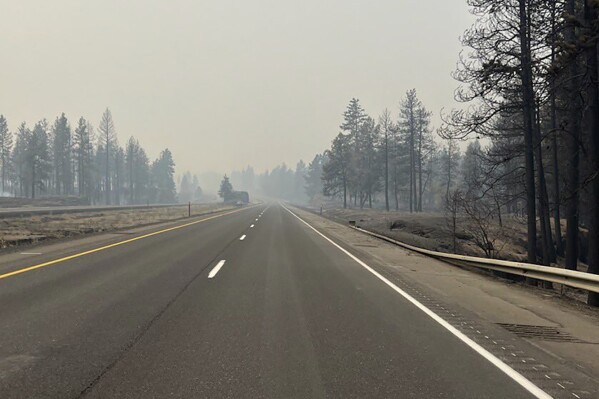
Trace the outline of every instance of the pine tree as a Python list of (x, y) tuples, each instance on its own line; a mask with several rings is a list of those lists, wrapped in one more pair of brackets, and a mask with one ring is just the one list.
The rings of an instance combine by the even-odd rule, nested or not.
[(362, 125), (368, 117), (357, 98), (352, 98), (343, 114), (343, 122), (340, 126), (342, 133), (347, 136), (347, 143), (349, 146), (345, 154), (347, 158), (347, 168), (345, 172), (345, 176), (346, 191), (349, 190), (350, 200), (353, 196), (354, 205), (357, 205), (359, 190), (359, 171), (357, 167), (357, 161), (356, 157), (359, 152), (359, 140), (360, 130)]
[(31, 194), (31, 198), (36, 198), (36, 188), (40, 192), (47, 190), (47, 182), (50, 175), (50, 170), (51, 161), (48, 140), (48, 125), (46, 120), (42, 120), (36, 124), (30, 136), (27, 145), (26, 154), (28, 169), (30, 174)]
[(144, 150), (139, 143), (134, 137), (130, 137), (127, 143), (125, 151), (125, 176), (124, 178), (128, 193), (130, 204), (136, 204), (143, 203), (148, 198), (149, 172), (148, 158)]
[(410, 213), (417, 209), (418, 197), (416, 173), (417, 157), (417, 136), (419, 132), (418, 123), (417, 119), (419, 110), (422, 105), (417, 97), (415, 88), (407, 92), (405, 97), (400, 106), (400, 128), (402, 132), (404, 141), (408, 149), (409, 159), (409, 205)]
[(90, 179), (92, 171), (92, 162), (93, 148), (90, 131), (90, 127), (87, 121), (82, 116), (78, 122), (77, 128), (75, 129), (73, 137), (73, 149), (75, 158), (76, 170), (76, 177), (78, 192), (79, 196), (90, 198), (91, 184)]
[(305, 202), (305, 195), (304, 186), (305, 178), (307, 173), (307, 169), (306, 165), (302, 159), (297, 164), (295, 169), (294, 178), (294, 183), (293, 194), (292, 199), (299, 202)]
[[(15, 168), (15, 178), (14, 185), (18, 187), (18, 196), (29, 196), (29, 190), (30, 186), (29, 182), (30, 178), (28, 158), (28, 149), (32, 134), (30, 129), (27, 127), (24, 121), (17, 130), (16, 141), (12, 155), (12, 163)], [(15, 187), (15, 194), (17, 194), (17, 191)]]
[(192, 182), (193, 193), (192, 200), (195, 202), (201, 202), (202, 200), (203, 195), (203, 191), (200, 185), (197, 175), (193, 175)]
[(0, 150), (1, 184), (2, 196), (6, 191), (6, 187), (7, 175), (10, 169), (10, 156), (12, 151), (13, 143), (13, 138), (12, 134), (9, 130), (6, 118), (2, 115), (0, 115)]
[(391, 114), (386, 108), (379, 118), (379, 124), (381, 128), (382, 139), (381, 148), (383, 154), (382, 159), (384, 171), (383, 182), (384, 180), (384, 186), (385, 208), (387, 212), (390, 210), (389, 201), (389, 161), (390, 143), (393, 127), (393, 123)]
[(313, 159), (308, 166), (307, 171), (305, 177), (305, 192), (309, 199), (312, 200), (318, 195), (323, 193), (323, 166), (326, 161), (326, 156), (317, 153)]
[(174, 169), (175, 165), (172, 156), (172, 154), (169, 149), (165, 149), (161, 153), (158, 159), (154, 161), (151, 171), (152, 175), (152, 183), (154, 186), (156, 193), (156, 202), (165, 204), (176, 202), (176, 185), (174, 179)]
[(119, 205), (121, 204), (122, 191), (124, 181), (125, 161), (125, 151), (117, 142), (114, 154), (114, 192), (116, 204)]
[(112, 183), (111, 179), (112, 163), (112, 159), (116, 150), (116, 134), (112, 115), (108, 107), (104, 112), (98, 128), (99, 134), (99, 143), (103, 148), (104, 162), (104, 180), (103, 185), (105, 200), (105, 204), (111, 204), (111, 191)]
[(335, 197), (340, 196), (343, 198), (343, 207), (347, 209), (348, 180), (348, 176), (350, 161), (350, 149), (349, 138), (340, 132), (333, 141), (331, 148), (325, 152), (327, 160), (323, 167), (322, 179), (323, 183), (323, 194), (326, 196), (331, 196)]
[(191, 173), (188, 171), (183, 174), (180, 185), (179, 194), (179, 201), (183, 203), (191, 202), (193, 198), (194, 192), (194, 188), (192, 184), (192, 178)]
[(233, 187), (228, 176), (225, 174), (221, 182), (218, 194), (225, 202), (230, 198), (233, 191)]
[(63, 194), (67, 195), (71, 194), (72, 177), (71, 172), (71, 149), (72, 151), (71, 130), (64, 112), (55, 121), (52, 132), (53, 144), (53, 151), (55, 192), (59, 195)]

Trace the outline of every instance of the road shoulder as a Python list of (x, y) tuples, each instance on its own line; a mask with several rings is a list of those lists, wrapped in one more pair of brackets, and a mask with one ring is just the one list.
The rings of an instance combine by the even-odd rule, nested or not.
[(482, 342), (497, 342), (499, 356), (506, 351), (505, 358), (519, 368), (531, 366), (530, 374), (535, 375), (534, 368), (544, 370), (544, 366), (556, 375), (539, 373), (539, 379), (553, 380), (550, 385), (558, 388), (552, 394), (558, 398), (566, 391), (574, 393), (571, 397), (595, 397), (599, 383), (599, 314), (573, 301), (540, 290), (534, 290), (478, 273), (469, 271), (411, 252), (361, 233), (341, 224), (297, 208), (292, 209), (296, 213), (313, 226), (360, 257), (376, 266), (378, 271), (420, 299), (457, 327), (472, 331), (482, 337)]

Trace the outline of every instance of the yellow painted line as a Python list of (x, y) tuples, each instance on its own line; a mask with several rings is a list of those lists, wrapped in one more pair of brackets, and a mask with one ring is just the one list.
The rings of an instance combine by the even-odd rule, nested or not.
[(107, 245), (89, 250), (64, 257), (39, 264), (20, 269), (0, 275), (0, 280), (3, 279), (28, 272), (45, 267), (53, 265), (73, 259), (105, 250), (136, 241), (146, 238), (193, 225), (213, 219), (245, 210), (250, 208), (243, 208), (224, 213), (218, 214), (207, 218), (172, 227), (146, 234)]

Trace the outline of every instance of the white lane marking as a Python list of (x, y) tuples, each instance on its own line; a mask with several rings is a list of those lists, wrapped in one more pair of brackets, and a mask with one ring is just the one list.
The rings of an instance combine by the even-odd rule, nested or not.
[(246, 237), (246, 235), (242, 235), (239, 239), (241, 241), (243, 241)]
[(256, 218), (255, 221), (258, 221), (258, 218)]
[(281, 205), (284, 209), (330, 243), (348, 256), (418, 308), (484, 358), (499, 369), (533, 395), (539, 399), (551, 399), (552, 397), (521, 374), (512, 368), (471, 339), (417, 300), (390, 281), (364, 262), (339, 245), (298, 216), (281, 203)]
[(250, 225), (250, 228), (253, 228), (254, 226), (254, 224)]
[(209, 273), (208, 278), (211, 279), (216, 275), (225, 263), (227, 261), (223, 260), (220, 260), (217, 264)]
[(23, 255), (42, 255), (42, 253), (34, 252), (23, 252), (19, 254)]

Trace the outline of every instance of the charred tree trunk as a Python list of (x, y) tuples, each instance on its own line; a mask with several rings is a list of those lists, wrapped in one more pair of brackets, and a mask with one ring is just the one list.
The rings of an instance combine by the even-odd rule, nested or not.
[(395, 206), (395, 210), (398, 211), (399, 209), (399, 195), (397, 173), (397, 166), (398, 165), (394, 164), (394, 192)]
[(418, 212), (422, 212), (422, 198), (423, 194), (422, 173), (422, 132), (421, 130), (419, 134), (418, 157), (418, 201), (417, 210)]
[(347, 187), (346, 178), (344, 175), (343, 182), (343, 206), (345, 210), (347, 207)]
[[(555, 73), (550, 78), (550, 111), (552, 148), (553, 178), (554, 191), (553, 195), (554, 205), (554, 211), (555, 247), (556, 255), (563, 256), (564, 252), (562, 240), (561, 225), (561, 218), (560, 211), (561, 201), (559, 173), (559, 164), (558, 151), (557, 132), (558, 128), (557, 121), (557, 114), (556, 93), (557, 87)], [(554, 65), (556, 60), (557, 21), (556, 23), (557, 15), (556, 4), (552, 1), (551, 6), (551, 64)]]
[(414, 134), (410, 126), (409, 153), (410, 170), (409, 191), (409, 205), (410, 213), (414, 212), (413, 211), (414, 203), (414, 193), (413, 189), (414, 185), (414, 151), (413, 147), (414, 143), (413, 138)]
[[(589, 217), (588, 273), (599, 274), (599, 206), (596, 204), (599, 200), (599, 69), (598, 52), (597, 40), (598, 30), (595, 24), (599, 16), (596, 3), (590, 4), (592, 0), (585, 0), (584, 9), (585, 21), (593, 39), (591, 43), (586, 50), (587, 56), (587, 63), (589, 80), (587, 88), (588, 106), (587, 110), (589, 142), (590, 146), (589, 151), (589, 163), (591, 174), (590, 188), (591, 202)], [(591, 292), (588, 293), (588, 304), (592, 306), (599, 306), (599, 294)]]
[(542, 236), (543, 254), (543, 264), (548, 266), (551, 262), (555, 262), (555, 253), (552, 240), (551, 228), (549, 212), (549, 205), (544, 168), (542, 152), (542, 139), (540, 129), (540, 117), (539, 110), (537, 107), (536, 117), (535, 139), (538, 187), (539, 209), (539, 213)]
[[(570, 270), (576, 270), (578, 259), (579, 209), (578, 210), (579, 168), (579, 151), (580, 133), (579, 110), (580, 109), (578, 75), (579, 74), (576, 53), (571, 56), (569, 67), (569, 85), (568, 89), (569, 97), (569, 107), (567, 144), (567, 198), (566, 217), (567, 221), (566, 238), (566, 268)], [(576, 44), (576, 34), (574, 22), (569, 22), (566, 31), (566, 39), (569, 45), (575, 48)], [(566, 11), (573, 19), (576, 14), (576, 0), (568, 0), (566, 7)]]
[(384, 143), (384, 152), (385, 156), (384, 158), (385, 166), (384, 177), (385, 181), (384, 185), (385, 195), (385, 208), (388, 213), (390, 209), (389, 204), (389, 175), (388, 152), (388, 129), (386, 126), (385, 130)]
[(525, 172), (527, 207), (527, 228), (528, 232), (527, 236), (528, 240), (527, 245), (527, 259), (529, 263), (536, 263), (537, 259), (536, 254), (536, 205), (533, 144), (533, 127), (534, 123), (533, 106), (533, 95), (532, 74), (531, 59), (528, 36), (528, 17), (527, 13), (526, 0), (519, 0), (519, 18), (520, 16), (519, 30), (521, 53), (522, 102), (523, 108), (524, 137), (525, 147)]

